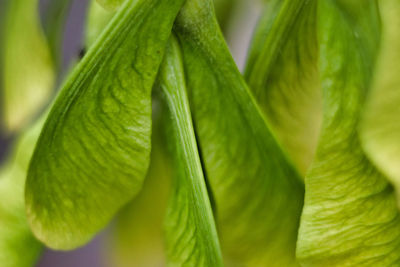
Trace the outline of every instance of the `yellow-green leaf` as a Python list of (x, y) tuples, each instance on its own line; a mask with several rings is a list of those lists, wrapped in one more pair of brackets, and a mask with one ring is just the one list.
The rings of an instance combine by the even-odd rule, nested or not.
[(318, 47), (316, 32), (316, 13), (317, 1), (291, 0), (287, 1), (275, 0), (267, 4), (254, 35), (245, 74), (245, 78), (277, 137), (287, 151), (300, 173), (304, 176), (313, 158), (317, 144), (322, 115), (322, 101), (317, 63), (318, 59)]
[(37, 116), (49, 99), (52, 94), (55, 78), (54, 68), (49, 48), (40, 26), (38, 10), (38, 0), (13, 0), (7, 2), (3, 50), (3, 100), (2, 104), (3, 112), (3, 126), (10, 132), (14, 132), (29, 124), (34, 117)]
[(75, 69), (65, 84), (53, 107), (45, 124), (30, 165), (26, 188), (26, 203), (29, 222), (35, 235), (48, 246), (57, 249), (73, 249), (86, 243), (109, 222), (118, 210), (139, 192), (149, 164), (151, 125), (151, 90), (164, 53), (165, 45), (169, 37), (173, 22), (184, 0), (173, 1), (163, 0), (128, 0), (120, 9), (107, 28)]
[(379, 0), (382, 23), (382, 39), (378, 59), (373, 78), (372, 87), (367, 103), (364, 108), (364, 113), (363, 122), (361, 126), (361, 136), (364, 148), (371, 159), (377, 166), (390, 180), (396, 188), (399, 198), (400, 184), (400, 125), (399, 121), (400, 113), (400, 78), (398, 73), (400, 58), (400, 36), (398, 30), (400, 26), (400, 2), (396, 0)]
[(297, 251), (300, 262), (305, 266), (398, 266), (400, 262), (400, 217), (396, 205), (393, 189), (386, 179), (367, 158), (361, 147), (358, 130), (362, 108), (367, 93), (369, 89), (379, 43), (380, 31), (380, 20), (376, 1), (321, 0), (319, 4), (320, 69), (323, 93), (324, 114), (322, 131), (315, 158), (310, 171), (305, 179), (306, 188), (305, 203), (301, 221)]
[(113, 267), (131, 267), (133, 264), (137, 266), (166, 266), (165, 243), (163, 237), (163, 221), (165, 216), (170, 189), (171, 173), (170, 160), (166, 152), (166, 144), (164, 135), (161, 126), (161, 122), (162, 116), (165, 110), (161, 108), (160, 99), (153, 97), (153, 119), (151, 160), (149, 170), (141, 191), (135, 199), (130, 203), (119, 213), (114, 226), (109, 236), (110, 241), (106, 246)]

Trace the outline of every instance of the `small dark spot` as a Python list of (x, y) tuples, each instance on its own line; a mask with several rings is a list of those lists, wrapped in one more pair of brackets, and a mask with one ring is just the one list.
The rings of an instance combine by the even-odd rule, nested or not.
[(157, 50), (156, 53), (159, 54), (162, 52), (159, 50)]
[(85, 55), (87, 51), (86, 52), (86, 48), (82, 48), (79, 52), (79, 59), (82, 59)]

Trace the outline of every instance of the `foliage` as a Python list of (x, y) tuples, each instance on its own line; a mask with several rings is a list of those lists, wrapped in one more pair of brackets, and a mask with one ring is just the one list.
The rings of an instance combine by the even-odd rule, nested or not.
[(116, 217), (107, 248), (115, 266), (288, 266), (400, 266), (400, 220), (398, 203), (400, 176), (398, 131), (399, 99), (397, 69), (400, 44), (397, 32), (400, 6), (397, 0), (262, 0), (263, 10), (253, 36), (244, 73), (240, 73), (231, 55), (221, 30), (229, 27), (236, 1), (214, 0), (91, 0), (84, 41), (87, 52), (64, 81), (56, 99), (47, 107), (57, 80), (61, 75), (62, 33), (71, 1), (53, 1), (44, 14), (43, 25), (39, 22), (38, 1), (12, 0), (6, 2), (0, 33), (2, 35), (0, 65), (3, 100), (3, 133), (16, 139), (11, 153), (0, 169), (0, 263), (6, 267), (34, 266), (43, 246), (60, 250), (70, 250), (85, 245)]

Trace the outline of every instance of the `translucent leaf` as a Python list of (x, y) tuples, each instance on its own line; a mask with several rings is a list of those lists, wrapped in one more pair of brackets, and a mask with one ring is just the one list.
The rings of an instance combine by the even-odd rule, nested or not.
[(151, 91), (175, 17), (183, 1), (166, 1), (130, 0), (125, 3), (102, 35), (75, 69), (64, 86), (48, 117), (31, 161), (26, 188), (26, 201), (28, 218), (35, 235), (48, 246), (57, 249), (71, 249), (84, 244), (106, 225), (119, 209), (139, 192), (149, 164), (151, 124)]
[(19, 139), (16, 144), (15, 149), (8, 161), (4, 164), (0, 170), (0, 261), (2, 267), (29, 267), (34, 265), (39, 255), (42, 246), (33, 236), (30, 229), (25, 215), (24, 192), (23, 192), (29, 160), (33, 151), (41, 129), (45, 119), (41, 119), (30, 129), (23, 135)]
[(245, 73), (245, 77), (272, 128), (302, 175), (304, 176), (313, 158), (317, 144), (322, 115), (322, 100), (317, 66), (318, 56), (316, 29), (316, 13), (317, 1), (306, 1), (302, 0), (288, 1), (274, 0), (267, 4), (256, 29), (249, 54), (249, 58)]
[(400, 125), (399, 121), (400, 111), (400, 79), (398, 74), (400, 58), (400, 38), (398, 31), (400, 24), (400, 2), (395, 0), (379, 0), (382, 23), (382, 40), (378, 59), (371, 90), (366, 106), (362, 125), (361, 134), (363, 145), (368, 155), (378, 167), (390, 180), (396, 188), (398, 193), (400, 189), (400, 144), (399, 140), (400, 132)]
[(169, 131), (167, 135), (172, 154), (174, 180), (165, 223), (168, 266), (222, 266), (222, 259), (215, 223), (199, 156), (186, 89), (181, 53), (179, 45), (176, 40), (172, 38), (167, 49), (166, 56), (160, 71), (160, 82), (166, 105), (170, 114), (166, 119), (165, 123)]
[(13, 132), (18, 130), (27, 125), (38, 113), (51, 96), (55, 78), (54, 68), (49, 49), (41, 29), (38, 14), (38, 0), (14, 0), (8, 2), (6, 16), (3, 58), (4, 62), (3, 69), (4, 67), (3, 80), (4, 84), (3, 97), (3, 104), (4, 126), (8, 131)]
[(289, 163), (276, 141), (251, 95), (230, 54), (212, 12), (212, 1), (189, 0), (181, 11), (175, 29), (182, 44), (188, 87), (191, 91), (190, 95), (195, 127), (205, 166), (206, 173), (216, 200), (216, 215), (222, 249), (233, 264), (251, 266), (286, 266), (295, 265), (295, 245), (303, 198), (303, 187), (299, 176)]
[(297, 251), (300, 262), (305, 266), (398, 266), (400, 262), (400, 217), (396, 205), (393, 189), (367, 158), (362, 149), (358, 135), (358, 127), (363, 103), (371, 81), (372, 72), (379, 44), (380, 24), (377, 3), (373, 1), (348, 1), (324, 0), (319, 2), (320, 68), (324, 102), (324, 114), (322, 131), (315, 158), (310, 171), (305, 180), (306, 187), (305, 204), (302, 216)]

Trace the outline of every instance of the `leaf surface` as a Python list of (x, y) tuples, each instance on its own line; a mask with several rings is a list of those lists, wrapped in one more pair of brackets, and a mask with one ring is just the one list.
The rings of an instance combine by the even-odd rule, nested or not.
[[(105, 246), (107, 252), (107, 256), (112, 266), (125, 267), (130, 267), (134, 263), (139, 266), (165, 266), (165, 249), (163, 237), (163, 220), (165, 215), (170, 186), (171, 174), (171, 168), (169, 160), (166, 155), (164, 137), (161, 130), (161, 116), (163, 111), (160, 107), (160, 99), (153, 94), (152, 101), (152, 135), (151, 140), (152, 146), (149, 170), (144, 181), (142, 189), (138, 195), (119, 212), (116, 218), (108, 237), (109, 241)], [(115, 14), (115, 12), (104, 9), (96, 0), (92, 0), (90, 5), (88, 17), (86, 23), (86, 46), (91, 47), (96, 40)]]
[(324, 0), (319, 2), (320, 67), (323, 92), (324, 110), (323, 127), (315, 158), (310, 171), (305, 180), (306, 187), (305, 204), (302, 216), (297, 249), (297, 253), (302, 266), (398, 266), (400, 262), (400, 218), (392, 188), (384, 177), (367, 158), (361, 147), (358, 132), (361, 111), (369, 88), (380, 38), (380, 22), (376, 1), (348, 1)]
[(400, 25), (400, 2), (393, 0), (383, 0), (379, 2), (382, 21), (382, 40), (376, 68), (374, 74), (371, 91), (364, 109), (363, 120), (361, 126), (361, 138), (363, 146), (366, 152), (371, 159), (377, 166), (390, 180), (396, 188), (398, 196), (400, 188), (400, 144), (399, 140), (400, 132), (400, 125), (399, 121), (400, 109), (400, 79), (398, 73), (398, 62), (400, 62), (400, 38), (398, 32)]
[(245, 72), (245, 77), (253, 93), (277, 137), (302, 175), (304, 176), (313, 158), (317, 144), (322, 115), (322, 101), (317, 64), (318, 60), (318, 47), (316, 32), (316, 13), (317, 1), (306, 1), (302, 0), (290, 1), (275, 0), (268, 3), (259, 22), (254, 35)]
[(4, 120), (3, 125), (7, 131), (14, 132), (26, 126), (34, 117), (38, 115), (38, 111), (46, 104), (52, 94), (55, 78), (54, 68), (49, 48), (44, 35), (40, 26), (38, 10), (38, 0), (12, 0), (6, 4), (6, 13), (3, 50), (3, 104), (2, 104)]
[(152, 146), (151, 157), (151, 161), (147, 175), (141, 191), (135, 199), (128, 204), (118, 215), (115, 221), (114, 227), (110, 233), (110, 242), (105, 246), (111, 259), (112, 266), (123, 267), (131, 267), (133, 263), (137, 266), (166, 266), (165, 244), (163, 236), (163, 223), (166, 212), (170, 189), (171, 177), (171, 166), (169, 157), (165, 150), (166, 141), (161, 131), (161, 113), (166, 111), (160, 108), (159, 99), (153, 99), (153, 106), (158, 107), (153, 110)]
[(139, 192), (149, 164), (151, 125), (151, 91), (173, 23), (183, 1), (157, 0), (130, 0), (125, 3), (104, 32), (73, 72), (64, 86), (48, 117), (31, 161), (26, 188), (26, 202), (28, 218), (35, 235), (48, 246), (57, 249), (73, 249), (86, 243), (100, 230), (105, 226), (118, 210)]
[(160, 70), (160, 84), (168, 111), (165, 123), (168, 130), (167, 135), (169, 146), (172, 152), (173, 172), (173, 178), (172, 190), (166, 217), (165, 225), (168, 266), (223, 266), (221, 253), (213, 214), (199, 156), (186, 89), (182, 59), (180, 48), (175, 38), (171, 38), (164, 61)]
[(251, 266), (295, 266), (295, 247), (298, 225), (302, 206), (303, 188), (298, 174), (289, 163), (269, 128), (230, 54), (217, 24), (210, 1), (188, 0), (181, 11), (175, 26), (182, 48), (195, 128), (205, 165), (206, 174), (216, 201), (216, 218), (223, 252), (233, 264)]

